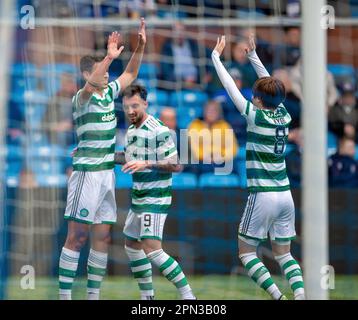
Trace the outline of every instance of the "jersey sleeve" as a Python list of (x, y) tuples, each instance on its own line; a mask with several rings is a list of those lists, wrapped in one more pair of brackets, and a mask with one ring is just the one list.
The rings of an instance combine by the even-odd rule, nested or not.
[(234, 81), (228, 72), (225, 68), (220, 59), (220, 55), (219, 54), (215, 49), (212, 53), (212, 60), (217, 73), (220, 80), (227, 92), (237, 109), (241, 112), (242, 112), (245, 106), (247, 100), (244, 98), (240, 91), (237, 87)]
[(178, 153), (177, 154), (177, 149), (169, 129), (166, 127), (159, 127), (161, 128), (157, 131), (156, 138), (156, 148), (155, 152), (158, 160), (160, 161), (169, 159), (173, 157), (177, 157)]
[(255, 70), (258, 77), (260, 78), (265, 77), (269, 77), (270, 75), (261, 61), (257, 55), (256, 51), (252, 51), (248, 53), (247, 56), (251, 64)]
[(112, 92), (112, 98), (113, 100), (118, 98), (120, 93), (120, 91), (121, 89), (119, 80), (118, 79), (116, 80), (111, 82), (107, 85), (111, 88)]
[(252, 124), (255, 123), (256, 111), (256, 107), (249, 101), (247, 101), (246, 105), (242, 112), (241, 113), (246, 119), (248, 124)]

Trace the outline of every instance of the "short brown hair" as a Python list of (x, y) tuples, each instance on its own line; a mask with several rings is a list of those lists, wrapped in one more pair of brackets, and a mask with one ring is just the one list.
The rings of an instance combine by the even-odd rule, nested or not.
[(272, 77), (262, 77), (255, 82), (253, 88), (253, 97), (260, 98), (265, 108), (275, 109), (285, 100), (286, 94), (286, 90), (284, 84), (279, 80)]
[(103, 59), (102, 57), (90, 55), (85, 55), (87, 56), (83, 56), (80, 60), (80, 69), (81, 73), (85, 72), (83, 71), (92, 72), (92, 69), (95, 63), (102, 61)]
[(125, 97), (130, 98), (137, 94), (138, 95), (145, 101), (147, 100), (147, 91), (145, 87), (139, 84), (132, 84), (129, 86), (123, 91), (122, 95), (123, 99)]

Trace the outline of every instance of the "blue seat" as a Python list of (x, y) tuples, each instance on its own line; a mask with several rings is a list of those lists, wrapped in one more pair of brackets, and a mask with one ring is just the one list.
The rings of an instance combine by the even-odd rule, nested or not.
[(162, 106), (166, 106), (168, 103), (168, 94), (166, 91), (160, 90), (150, 90), (148, 93), (147, 100), (150, 106), (152, 104)]
[(28, 146), (27, 152), (28, 152), (30, 157), (33, 158), (47, 158), (56, 159), (60, 157), (64, 157), (66, 156), (66, 152), (61, 146), (53, 144), (45, 144), (43, 145), (36, 145)]
[(52, 95), (56, 94), (59, 90), (61, 86), (61, 77), (63, 73), (68, 73), (73, 74), (74, 77), (76, 77), (78, 73), (78, 71), (77, 67), (71, 64), (61, 63), (57, 63), (59, 64), (48, 64), (43, 66), (41, 70), (42, 72), (42, 78), (45, 90), (48, 95)]
[(49, 101), (49, 97), (46, 93), (46, 92), (38, 90), (27, 90), (24, 94), (25, 102), (31, 104), (47, 104)]
[(236, 156), (237, 158), (237, 159), (241, 160), (245, 160), (246, 158), (246, 146), (244, 145), (240, 145)]
[(158, 83), (157, 78), (146, 79), (142, 78), (139, 78), (135, 81), (139, 84), (145, 87), (148, 91), (151, 90), (156, 90), (157, 84)]
[(195, 189), (197, 186), (197, 179), (195, 174), (191, 173), (174, 173), (172, 176), (172, 188), (175, 189)]
[(11, 72), (11, 80), (12, 90), (16, 91), (35, 90), (38, 85), (37, 69), (34, 64), (28, 63), (17, 63), (12, 65), (10, 72)]
[(198, 118), (202, 116), (203, 112), (203, 108), (201, 107), (189, 107), (181, 106), (183, 107), (179, 107), (177, 111), (178, 125), (179, 128), (187, 128), (188, 126), (193, 120)]
[(126, 189), (131, 188), (133, 184), (132, 179), (132, 175), (125, 173), (124, 174), (121, 170), (122, 166), (116, 165), (114, 171), (115, 171), (116, 185), (115, 183), (116, 188), (121, 189)]
[(239, 181), (239, 187), (242, 188), (246, 188), (247, 186), (246, 164), (246, 160), (244, 159), (236, 158), (234, 161), (234, 170), (237, 174)]
[(6, 162), (6, 175), (7, 177), (12, 176), (16, 176), (20, 174), (22, 168), (22, 164), (23, 164), (22, 160), (12, 160)]
[(157, 105), (148, 105), (147, 112), (151, 115), (157, 118), (159, 118), (162, 107)]
[(157, 78), (157, 66), (153, 63), (142, 63), (139, 70), (138, 78), (144, 79), (148, 79)]
[(345, 76), (354, 77), (354, 68), (352, 65), (342, 64), (328, 64), (328, 69), (335, 77), (338, 76)]
[(42, 120), (45, 114), (47, 109), (47, 105), (45, 104), (30, 104), (32, 105), (27, 105), (25, 109), (25, 114), (27, 126), (31, 129), (40, 130), (42, 126)]
[(240, 182), (239, 178), (236, 174), (224, 175), (217, 175), (213, 173), (205, 173), (200, 176), (199, 181), (199, 187), (203, 188), (204, 187), (240, 187)]
[(36, 181), (39, 187), (56, 187), (61, 188), (66, 187), (68, 178), (67, 175), (63, 174), (54, 174), (50, 175), (46, 174), (37, 174), (36, 177)]
[(33, 172), (37, 174), (50, 175), (54, 175), (63, 174), (64, 172), (64, 162), (56, 159), (55, 160), (36, 158), (32, 158), (34, 159), (29, 159), (29, 161), (27, 161), (27, 165)]
[(75, 74), (78, 72), (78, 68), (75, 65), (66, 63), (58, 63), (56, 64), (47, 64), (42, 67), (42, 71), (47, 75), (54, 75), (64, 73), (68, 73)]
[(338, 140), (334, 133), (333, 133), (330, 131), (328, 131), (327, 134), (327, 158), (335, 153), (336, 153), (337, 149), (337, 144)]
[(11, 145), (7, 145), (6, 150), (7, 160), (10, 161), (19, 160), (23, 158), (23, 153), (24, 151), (22, 147), (21, 146)]
[(19, 175), (10, 175), (6, 177), (6, 186), (12, 188), (18, 187), (19, 186), (19, 182), (20, 178)]
[(184, 106), (189, 107), (203, 107), (208, 100), (208, 95), (205, 93), (200, 91), (186, 90), (182, 90), (184, 91), (173, 92), (170, 97), (170, 104), (174, 107), (180, 107)]

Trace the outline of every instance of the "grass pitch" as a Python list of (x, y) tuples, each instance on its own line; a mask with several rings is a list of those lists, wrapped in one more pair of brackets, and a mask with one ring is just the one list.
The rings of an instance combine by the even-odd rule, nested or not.
[[(254, 282), (246, 276), (238, 275), (206, 275), (204, 276), (189, 276), (188, 280), (199, 300), (265, 300), (270, 298), (262, 289), (258, 288)], [(8, 281), (7, 299), (24, 300), (30, 299), (35, 300), (57, 300), (58, 283), (56, 278), (36, 278), (35, 285), (35, 289), (29, 289), (25, 290), (20, 288), (20, 278), (13, 278)], [(139, 299), (139, 291), (135, 280), (127, 276), (113, 276), (106, 277), (102, 284), (101, 297), (102, 300), (135, 300)], [(330, 299), (358, 299), (358, 276), (336, 276), (335, 283), (335, 289), (330, 290)], [(156, 292), (156, 299), (161, 300), (165, 299), (172, 300), (180, 299), (174, 286), (163, 277), (154, 275), (153, 280)], [(77, 300), (86, 298), (86, 278), (80, 278), (75, 280), (73, 291), (73, 299)], [(293, 297), (287, 282), (283, 277), (277, 276), (273, 276), (274, 280), (284, 294), (291, 300)]]

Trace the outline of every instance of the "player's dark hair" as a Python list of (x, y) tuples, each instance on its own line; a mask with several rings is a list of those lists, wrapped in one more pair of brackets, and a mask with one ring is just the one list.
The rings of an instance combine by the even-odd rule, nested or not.
[(285, 100), (286, 94), (286, 90), (284, 84), (279, 80), (272, 77), (262, 77), (255, 82), (253, 88), (253, 96), (260, 99), (262, 101), (264, 108), (275, 109)]
[(80, 70), (82, 74), (85, 70), (86, 71), (91, 73), (93, 68), (94, 64), (103, 60), (103, 58), (98, 56), (88, 55), (84, 55), (80, 60)]
[(123, 99), (125, 97), (130, 98), (134, 96), (135, 95), (139, 95), (145, 102), (147, 99), (147, 91), (145, 87), (139, 84), (133, 84), (129, 86), (123, 91), (122, 95)]

